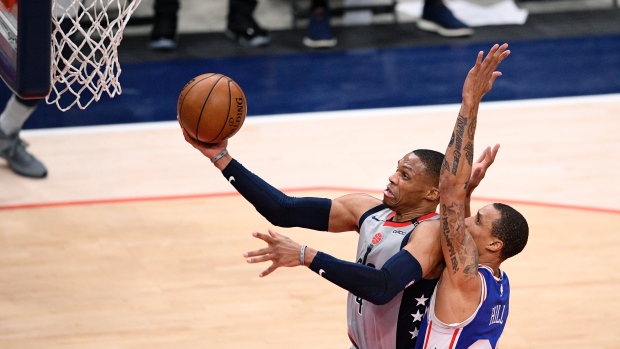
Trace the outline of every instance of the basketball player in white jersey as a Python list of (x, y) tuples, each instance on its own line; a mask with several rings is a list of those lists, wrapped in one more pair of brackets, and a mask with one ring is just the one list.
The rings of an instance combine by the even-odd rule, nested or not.
[[(440, 242), (438, 216), (435, 212), (439, 202), (438, 179), (444, 154), (430, 150), (417, 150), (406, 155), (399, 161), (397, 170), (390, 178), (382, 201), (367, 194), (350, 194), (333, 200), (321, 198), (294, 198), (285, 195), (246, 169), (227, 153), (227, 141), (212, 145), (197, 143), (185, 134), (186, 140), (210, 159), (236, 189), (272, 224), (283, 227), (299, 227), (332, 232), (355, 231), (360, 233), (357, 263), (346, 262), (309, 248), (305, 257), (300, 255), (300, 245), (293, 246), (293, 258), (287, 258), (290, 254), (282, 254), (284, 258), (275, 262), (277, 255), (266, 249), (248, 253), (249, 262), (275, 261), (262, 275), (267, 275), (280, 266), (294, 266), (303, 263), (328, 280), (350, 291), (348, 306), (349, 335), (353, 348), (369, 348), (378, 349), (411, 348), (415, 343), (423, 314), (444, 265)], [(492, 162), (496, 152), (496, 148), (476, 164), (480, 169), (472, 174), (468, 194), (475, 188)]]
[(478, 55), (475, 66), (470, 70), (463, 88), (463, 102), (447, 150), (441, 172), (439, 188), (441, 192), (440, 205), (441, 244), (446, 266), (434, 293), (428, 310), (425, 315), (416, 348), (458, 349), (463, 348), (487, 349), (496, 348), (508, 317), (510, 288), (507, 276), (500, 268), (501, 262), (523, 251), (528, 239), (528, 226), (524, 217), (514, 209), (504, 204), (493, 204), (482, 207), (475, 216), (470, 215), (466, 188), (472, 171), (474, 144), (478, 106), (481, 99), (492, 87), (494, 80), (502, 74), (495, 70), (501, 61), (509, 55), (508, 44), (494, 46), (484, 60), (482, 51)]

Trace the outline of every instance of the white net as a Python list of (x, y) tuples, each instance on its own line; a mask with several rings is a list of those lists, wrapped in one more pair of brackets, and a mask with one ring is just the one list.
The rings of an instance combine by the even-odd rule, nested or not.
[(46, 99), (48, 104), (56, 104), (60, 110), (65, 111), (76, 105), (83, 110), (94, 101), (99, 101), (104, 91), (111, 97), (123, 93), (119, 81), (121, 70), (118, 60), (118, 47), (122, 39), (123, 32), (131, 15), (139, 4), (141, 0), (54, 0), (52, 7), (53, 20), (52, 37), (52, 55), (51, 90)]

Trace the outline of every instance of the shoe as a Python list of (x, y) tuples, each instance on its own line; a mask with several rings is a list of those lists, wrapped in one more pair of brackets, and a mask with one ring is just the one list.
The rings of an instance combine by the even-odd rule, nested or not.
[(310, 19), (307, 30), (307, 34), (303, 41), (304, 45), (311, 48), (330, 48), (337, 45), (337, 39), (334, 35), (331, 28), (329, 11), (323, 7), (312, 11), (310, 15)]
[(260, 27), (251, 15), (233, 15), (229, 17), (229, 22), (225, 34), (230, 39), (246, 47), (259, 47), (268, 45), (271, 41), (271, 37), (267, 31)]
[(440, 35), (447, 37), (460, 37), (473, 35), (474, 30), (456, 18), (448, 8), (440, 1), (426, 1), (424, 7), (422, 17), (417, 22), (417, 27), (422, 30), (438, 33)]
[(8, 163), (10, 168), (16, 173), (25, 177), (38, 178), (43, 178), (47, 176), (47, 170), (43, 164), (37, 159), (26, 151), (28, 144), (19, 138), (19, 132), (14, 135), (8, 136), (0, 129), (0, 157), (4, 158)]
[(156, 51), (171, 51), (176, 49), (178, 37), (177, 32), (177, 16), (169, 16), (165, 17), (156, 15), (153, 28), (150, 39), (149, 48)]

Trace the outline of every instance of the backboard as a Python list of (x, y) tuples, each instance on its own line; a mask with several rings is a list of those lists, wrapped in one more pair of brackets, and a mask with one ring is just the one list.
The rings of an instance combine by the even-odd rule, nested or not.
[(0, 0), (0, 76), (11, 90), (20, 97), (25, 99), (34, 98), (43, 98), (48, 95), (51, 85), (51, 60), (52, 0)]

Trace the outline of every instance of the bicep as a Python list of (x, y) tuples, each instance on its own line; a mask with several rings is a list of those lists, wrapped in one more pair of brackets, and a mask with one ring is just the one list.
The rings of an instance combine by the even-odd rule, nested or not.
[(378, 199), (366, 194), (349, 194), (332, 200), (332, 206), (330, 211), (328, 231), (332, 232), (359, 231), (359, 220), (364, 213), (374, 207), (375, 207), (382, 202)]
[(429, 221), (421, 224), (415, 229), (404, 249), (411, 253), (419, 262), (423, 272), (423, 277), (429, 279), (437, 278), (443, 268), (443, 257), (439, 232), (439, 221)]

